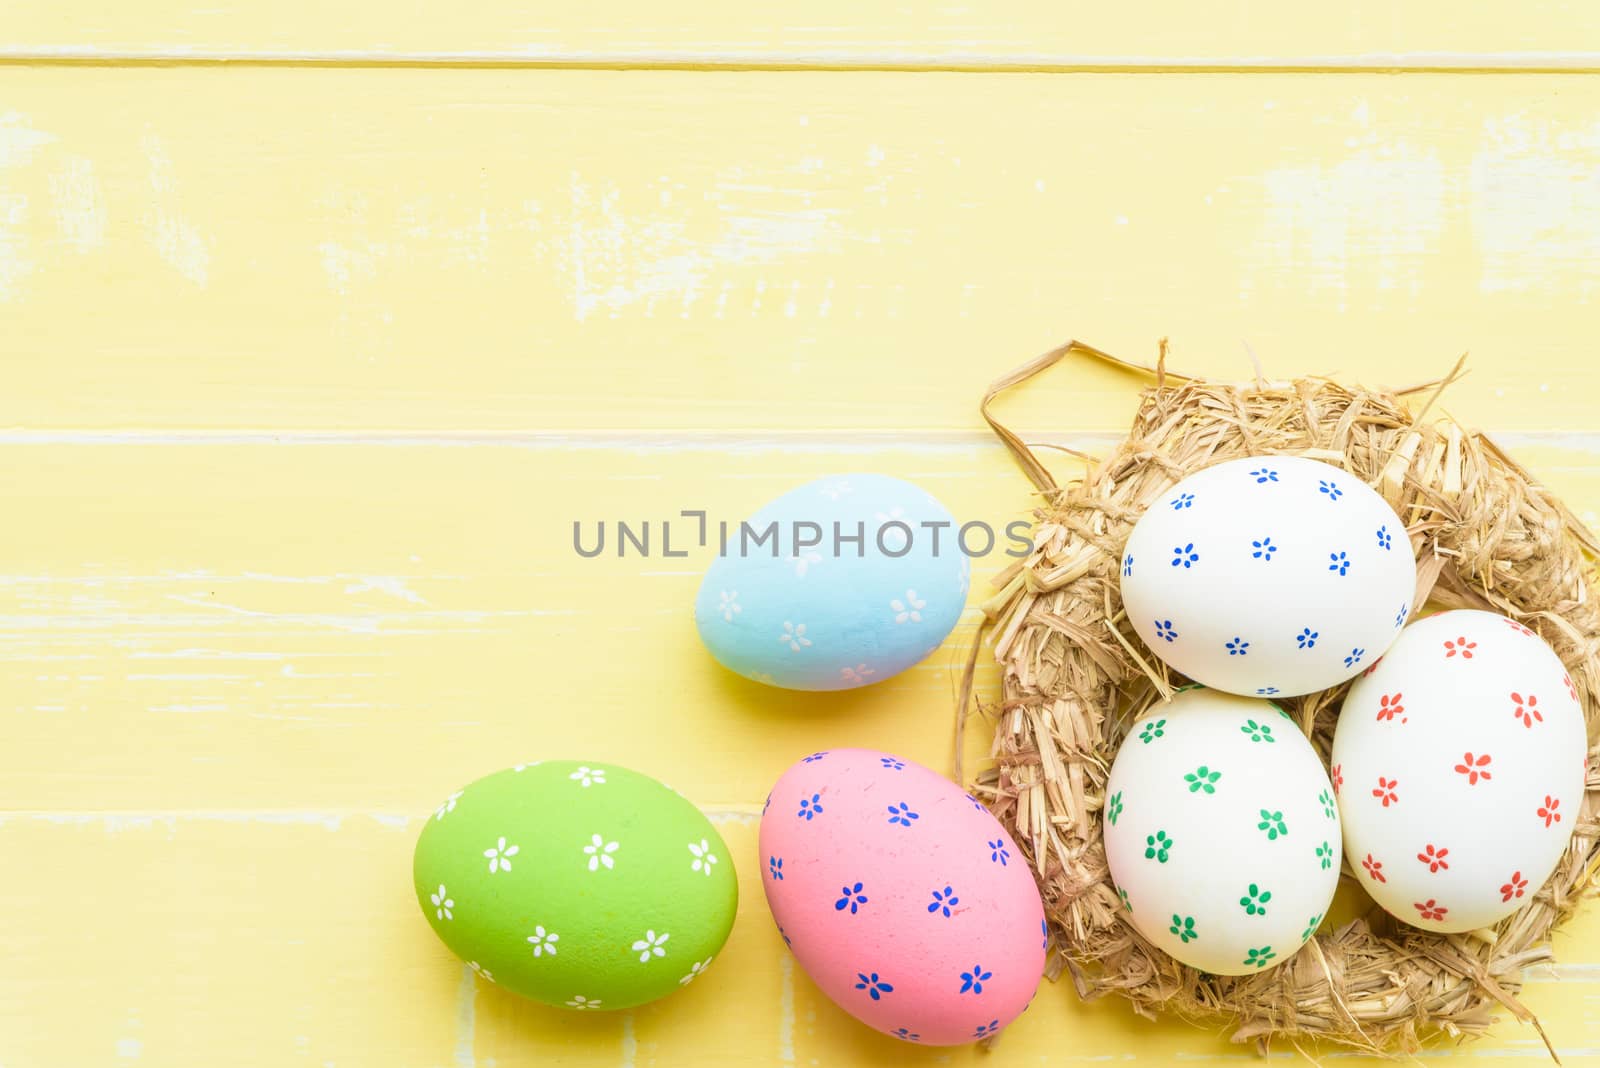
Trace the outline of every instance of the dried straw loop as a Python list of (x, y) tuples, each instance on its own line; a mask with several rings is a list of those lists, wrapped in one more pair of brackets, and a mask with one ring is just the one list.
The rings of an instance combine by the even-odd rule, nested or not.
[[(994, 383), (982, 411), (1043, 495), (1032, 554), (1002, 576), (1003, 589), (984, 606), (1003, 675), (1003, 699), (994, 716), (994, 763), (974, 784), (1031, 858), (1054, 930), (1051, 977), (1066, 969), (1084, 999), (1119, 993), (1147, 1018), (1166, 1011), (1205, 1025), (1232, 1027), (1235, 1042), (1322, 1039), (1378, 1054), (1411, 1053), (1429, 1036), (1482, 1033), (1498, 1006), (1539, 1027), (1517, 998), (1523, 968), (1552, 959), (1548, 933), (1571, 913), (1600, 865), (1600, 781), (1593, 748), (1597, 719), (1591, 696), (1600, 692), (1600, 612), (1588, 594), (1591, 565), (1600, 545), (1564, 505), (1483, 435), (1426, 413), (1446, 380), (1396, 392), (1352, 388), (1321, 378), (1238, 385), (1184, 378), (1165, 371), (1165, 344), (1156, 368), (1131, 364), (1072, 341)], [(1591, 768), (1573, 839), (1554, 874), (1523, 908), (1491, 929), (1444, 937), (1396, 923), (1377, 909), (1315, 939), (1275, 971), (1240, 977), (1211, 976), (1179, 964), (1144, 940), (1125, 919), (1105, 862), (1100, 819), (1107, 773), (1129, 722), (1181, 682), (1139, 645), (1120, 605), (1118, 567), (1124, 538), (1148, 505), (1184, 475), (1226, 459), (1251, 455), (1304, 455), (1338, 464), (1376, 489), (1404, 520), (1420, 565), (1415, 603), (1490, 609), (1523, 621), (1547, 640), (1568, 666), (1588, 715)], [(1062, 487), (1025, 444), (988, 414), (993, 397), (1071, 355), (1105, 361), (1152, 376), (1127, 439)], [(1326, 760), (1344, 687), (1284, 702)], [(1404, 398), (1433, 390), (1415, 414)]]

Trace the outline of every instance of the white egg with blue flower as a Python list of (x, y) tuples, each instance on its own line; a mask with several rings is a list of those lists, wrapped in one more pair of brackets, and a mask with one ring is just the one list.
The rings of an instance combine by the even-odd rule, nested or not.
[(918, 486), (886, 475), (859, 473), (817, 479), (776, 498), (741, 523), (717, 524), (710, 539), (717, 554), (703, 581), (695, 605), (695, 620), (704, 645), (721, 664), (744, 677), (783, 688), (814, 691), (847, 689), (877, 682), (906, 670), (935, 651), (953, 629), (965, 606), (970, 570), (968, 553), (997, 549), (990, 527), (963, 531), (943, 504)]
[(1192, 474), (1155, 499), (1129, 535), (1121, 563), (1121, 592), (1127, 615), (1143, 642), (1174, 670), (1210, 687), (1244, 695), (1292, 696), (1329, 688), (1355, 675), (1377, 660), (1397, 637), (1410, 612), (1417, 582), (1414, 553), (1402, 521), (1377, 492), (1341, 468), (1306, 457), (1262, 456), (1226, 461)]

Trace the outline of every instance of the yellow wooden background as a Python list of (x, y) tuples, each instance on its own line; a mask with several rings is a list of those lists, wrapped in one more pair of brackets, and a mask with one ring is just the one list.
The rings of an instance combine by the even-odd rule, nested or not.
[[(975, 632), (976, 609), (933, 661), (867, 691), (823, 697), (772, 692), (722, 673), (698, 648), (688, 609), (705, 558), (577, 561), (568, 547), (572, 519), (661, 519), (691, 507), (734, 519), (799, 480), (867, 468), (917, 479), (965, 518), (1009, 519), (1027, 508), (1026, 486), (974, 417), (986, 381), (1070, 333), (1141, 359), (1168, 333), (1181, 367), (1240, 376), (1248, 343), (1273, 375), (1323, 371), (1396, 386), (1434, 376), (1470, 348), (1472, 374), (1446, 398), (1457, 415), (1492, 429), (1591, 520), (1600, 499), (1596, 356), (1600, 237), (1600, 6), (1581, 0), (1316, 4), (1031, 2), (613, 3), (9, 0), (0, 24), (0, 1066), (425, 1066), (979, 1063), (982, 1052), (911, 1050), (852, 1024), (792, 966), (766, 916), (753, 849), (759, 799), (788, 762), (823, 745), (872, 745), (947, 768), (955, 666)], [(433, 940), (410, 897), (409, 854), (421, 817), (455, 785), (516, 760), (558, 754), (618, 762), (665, 777), (713, 813), (740, 862), (741, 922), (708, 978), (665, 1003), (622, 1015), (563, 1016), (478, 983)], [(1120, 1002), (1085, 1005), (1053, 986), (1004, 1037), (992, 1063), (1207, 1062), (1249, 1057), (1219, 1034), (1136, 1020)], [(1600, 1063), (1600, 908), (1557, 939), (1562, 966), (1530, 975), (1527, 996), (1568, 1063)], [(1103, 443), (1129, 416), (1133, 381), (1079, 367), (1003, 406), (1033, 438)], [(1515, 1064), (1543, 1055), (1531, 1029), (1506, 1023), (1485, 1040), (1427, 1056)], [(975, 568), (974, 605), (1000, 563)]]

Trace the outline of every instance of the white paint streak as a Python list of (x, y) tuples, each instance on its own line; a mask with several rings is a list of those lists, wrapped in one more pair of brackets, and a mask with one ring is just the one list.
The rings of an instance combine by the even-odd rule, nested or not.
[(1481, 257), (1480, 289), (1485, 292), (1522, 292), (1535, 290), (1548, 295), (1563, 289), (1576, 289), (1580, 300), (1590, 301), (1600, 289), (1600, 279), (1594, 271), (1594, 257), (1600, 246), (1600, 119), (1586, 128), (1572, 129), (1515, 113), (1483, 120), (1481, 146), (1470, 165), (1471, 213), (1475, 241)]
[(457, 1010), (457, 1037), (453, 1061), (458, 1068), (475, 1068), (475, 1004), (477, 993), (477, 975), (468, 965), (463, 965), (461, 982), (458, 987)]
[[(838, 248), (844, 237), (833, 211), (803, 206), (805, 190), (749, 186), (740, 166), (719, 171), (711, 181), (712, 192), (699, 203), (625, 202), (623, 191), (609, 178), (591, 182), (575, 171), (570, 177), (568, 204), (551, 223), (552, 235), (539, 243), (542, 252), (552, 257), (567, 279), (575, 316), (581, 321), (600, 311), (614, 315), (626, 307), (642, 303), (647, 309), (660, 298), (675, 297), (685, 309), (704, 293), (727, 284), (727, 270), (771, 265), (787, 256)], [(722, 190), (738, 190), (741, 203), (771, 205), (734, 211), (722, 204)], [(529, 227), (540, 232), (542, 211), (530, 211)], [(765, 289), (765, 279), (756, 279), (757, 295)]]
[(368, 818), (387, 830), (406, 830), (414, 817), (404, 813), (376, 811), (336, 810), (203, 810), (125, 811), (0, 810), (0, 827), (16, 820), (64, 826), (98, 826), (112, 833), (147, 830), (160, 827), (174, 834), (181, 824), (198, 823), (252, 824), (288, 827), (296, 826), (317, 827), (327, 831), (338, 831), (351, 818)]
[(635, 1016), (631, 1011), (624, 1015), (622, 1023), (621, 1052), (621, 1068), (635, 1068), (638, 1046), (635, 1030)]
[(105, 205), (91, 160), (74, 156), (66, 161), (65, 166), (50, 175), (49, 182), (53, 213), (57, 228), (68, 247), (79, 253), (86, 253), (104, 246), (107, 226)]
[(1261, 265), (1309, 290), (1332, 289), (1344, 294), (1355, 283), (1383, 290), (1402, 288), (1417, 291), (1446, 224), (1447, 171), (1432, 147), (1419, 147), (1374, 127), (1369, 103), (1360, 101), (1349, 118), (1358, 132), (1346, 141), (1351, 152), (1335, 162), (1296, 163), (1270, 170), (1261, 178), (1265, 196), (1262, 234), (1252, 245), (1252, 255), (1267, 258)]
[(162, 140), (154, 135), (146, 134), (139, 142), (147, 163), (151, 202), (142, 219), (147, 239), (162, 260), (195, 285), (203, 287), (207, 284), (211, 258), (207, 237), (182, 213), (179, 191), (173, 165)]
[(22, 281), (33, 271), (34, 265), (28, 250), (29, 241), (24, 229), (31, 212), (27, 194), (10, 186), (6, 173), (30, 164), (39, 148), (56, 140), (52, 135), (33, 129), (26, 117), (15, 112), (0, 113), (0, 301), (7, 301), (18, 295)]
[(129, 1060), (137, 1060), (142, 1056), (143, 1045), (140, 1039), (126, 1037), (117, 1039), (115, 1046), (117, 1058)]
[(397, 576), (365, 575), (345, 587), (345, 593), (360, 593), (370, 591), (380, 592), (405, 601), (418, 604), (427, 604), (424, 599), (408, 587), (404, 579)]

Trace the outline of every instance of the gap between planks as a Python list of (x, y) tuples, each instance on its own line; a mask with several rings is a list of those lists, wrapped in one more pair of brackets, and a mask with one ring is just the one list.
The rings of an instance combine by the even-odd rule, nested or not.
[(388, 53), (363, 49), (295, 52), (203, 50), (169, 46), (132, 51), (70, 47), (0, 48), (0, 66), (255, 67), (305, 67), (575, 70), (653, 70), (719, 72), (827, 72), (1061, 74), (1600, 74), (1600, 52), (1435, 53), (1431, 52), (1375, 53), (1335, 56), (1149, 57), (1080, 55), (927, 55), (739, 52), (572, 52), (528, 50)]

